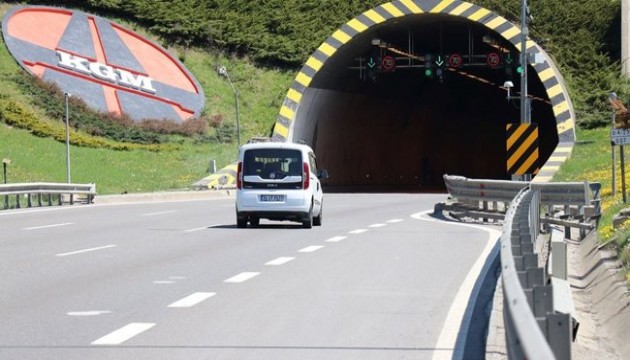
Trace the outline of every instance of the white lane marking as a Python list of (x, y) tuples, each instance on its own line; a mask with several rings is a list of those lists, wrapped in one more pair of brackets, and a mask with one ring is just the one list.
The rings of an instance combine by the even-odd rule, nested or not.
[(142, 214), (142, 216), (152, 216), (168, 214), (177, 212), (175, 211), (177, 210), (168, 210), (170, 211), (165, 211), (150, 213)]
[(96, 316), (105, 314), (109, 314), (112, 312), (110, 311), (76, 311), (74, 312), (68, 312), (67, 315), (70, 316)]
[(336, 242), (339, 242), (347, 238), (346, 236), (336, 236), (326, 240), (324, 241), (334, 243)]
[(186, 232), (194, 232), (203, 230), (213, 227), (211, 226), (207, 227), (203, 227), (190, 229), (183, 231)]
[(348, 233), (350, 234), (359, 234), (364, 233), (368, 231), (367, 229), (355, 229), (357, 230), (353, 230)]
[(63, 257), (73, 255), (79, 254), (96, 251), (111, 248), (117, 247), (117, 245), (108, 245), (106, 246), (91, 248), (80, 250), (69, 252), (56, 254), (55, 256), (59, 257)]
[(379, 223), (375, 224), (369, 225), (370, 228), (378, 228), (386, 226), (388, 224)]
[(278, 266), (283, 265), (295, 259), (295, 257), (280, 257), (278, 258), (273, 260), (266, 263), (265, 265), (272, 266)]
[(96, 340), (91, 343), (93, 345), (118, 345), (138, 335), (143, 332), (148, 330), (157, 324), (154, 323), (131, 323), (115, 331)]
[(240, 274), (239, 274), (223, 281), (226, 283), (242, 283), (251, 279), (261, 274), (258, 272), (244, 272)]
[(302, 249), (297, 252), (304, 253), (311, 253), (319, 250), (323, 248), (325, 246), (309, 246), (307, 247)]
[(169, 276), (169, 279), (176, 280), (184, 280), (188, 278), (184, 276), (183, 276)]
[(156, 280), (158, 281), (153, 281), (153, 284), (174, 284), (175, 282), (176, 281), (168, 280)]
[(392, 220), (388, 220), (387, 223), (399, 223), (405, 221), (402, 219), (390, 219)]
[(216, 293), (212, 292), (198, 292), (192, 294), (173, 303), (167, 306), (170, 308), (186, 308), (194, 306), (207, 299), (216, 295)]
[(450, 308), (439, 337), (434, 348), (446, 350), (434, 351), (432, 359), (435, 360), (450, 359), (454, 358), (457, 336), (461, 328), (470, 322), (470, 318), (465, 319), (464, 316), (470, 317), (470, 314), (466, 314), (466, 309), (476, 281), (480, 275), (491, 251), (499, 240), (502, 233), (498, 230), (477, 225), (440, 221), (441, 220), (426, 217), (426, 214), (434, 210), (429, 210), (411, 215), (412, 218), (419, 220), (436, 222), (448, 225), (462, 226), (474, 228), (485, 231), (489, 234), (489, 238), (483, 250), (461, 285)]
[(34, 230), (50, 228), (57, 227), (72, 225), (75, 223), (61, 223), (59, 224), (54, 224), (41, 226), (29, 227), (23, 229), (25, 230)]

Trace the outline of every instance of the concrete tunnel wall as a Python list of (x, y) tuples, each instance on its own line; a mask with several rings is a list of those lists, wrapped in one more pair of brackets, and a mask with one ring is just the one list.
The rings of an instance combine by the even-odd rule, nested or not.
[[(415, 88), (413, 97), (406, 93), (396, 94), (396, 88), (385, 84), (368, 91), (351, 91), (325, 84), (343, 81), (338, 58), (352, 51), (353, 42), (363, 41), (384, 24), (412, 18), (427, 19), (437, 17), (479, 24), (511, 43), (515, 49), (520, 49), (520, 29), (502, 17), (484, 8), (463, 1), (403, 0), (384, 4), (367, 11), (346, 23), (323, 43), (307, 61), (294, 80), (282, 106), (274, 129), (273, 138), (278, 141), (305, 141), (315, 149), (321, 166), (330, 172), (329, 186), (353, 190), (430, 190), (443, 187), (441, 176), (446, 173), (478, 178), (510, 178), (505, 169), (505, 124), (519, 117), (517, 110), (496, 105), (506, 96), (503, 89), (476, 84), (467, 79), (453, 78), (449, 85), (425, 83)], [(543, 54), (544, 62), (529, 66), (530, 94), (539, 99), (532, 104), (532, 121), (539, 120), (541, 162), (545, 162), (534, 181), (547, 181), (570, 153), (575, 139), (573, 109), (561, 76), (550, 57), (530, 39), (527, 43), (528, 52)], [(466, 103), (468, 93), (495, 99), (487, 104)], [(466, 112), (457, 114), (457, 108)]]

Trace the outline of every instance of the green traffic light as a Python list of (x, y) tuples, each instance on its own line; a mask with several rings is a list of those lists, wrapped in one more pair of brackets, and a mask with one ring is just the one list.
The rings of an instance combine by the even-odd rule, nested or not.
[(523, 68), (522, 66), (518, 66), (516, 70), (518, 72), (516, 73), (522, 74), (523, 72)]
[(425, 76), (430, 77), (432, 74), (432, 70), (430, 69), (426, 69), (425, 72)]

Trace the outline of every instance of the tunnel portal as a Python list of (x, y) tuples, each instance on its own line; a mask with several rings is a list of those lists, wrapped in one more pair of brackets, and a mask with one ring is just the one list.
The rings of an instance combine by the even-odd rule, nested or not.
[[(416, 1), (416, 15), (408, 2), (391, 2), (369, 11), (350, 21), (328, 39), (309, 59), (296, 78), (286, 98), (274, 130), (274, 139), (307, 143), (314, 148), (321, 168), (326, 168), (331, 175), (326, 184), (329, 191), (433, 191), (443, 189), (442, 174), (454, 174), (474, 178), (511, 179), (506, 167), (506, 124), (520, 122), (520, 101), (508, 97), (506, 81), (512, 81), (511, 97), (520, 96), (518, 35), (504, 19), (472, 4), (456, 1)], [(574, 141), (572, 108), (558, 77), (547, 74), (556, 72), (546, 56), (545, 61), (529, 65), (528, 80), (532, 122), (539, 126), (539, 164), (541, 168), (554, 152), (558, 144)], [(547, 56), (537, 45), (529, 41), (527, 50)], [(480, 11), (487, 15), (482, 19), (470, 20)], [(457, 16), (453, 15), (462, 5), (468, 8)], [(430, 12), (440, 6), (441, 12)]]

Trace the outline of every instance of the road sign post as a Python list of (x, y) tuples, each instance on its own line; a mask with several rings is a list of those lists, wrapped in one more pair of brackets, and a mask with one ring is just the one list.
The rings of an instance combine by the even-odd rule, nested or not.
[(626, 187), (625, 174), (625, 162), (624, 145), (630, 144), (630, 129), (618, 128), (612, 128), (611, 131), (612, 160), (613, 182), (613, 188), (612, 192), (614, 197), (616, 193), (614, 177), (615, 173), (615, 146), (619, 146), (620, 150), (621, 181), (622, 189), (622, 198), (624, 203), (628, 202), (627, 201)]

